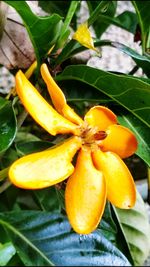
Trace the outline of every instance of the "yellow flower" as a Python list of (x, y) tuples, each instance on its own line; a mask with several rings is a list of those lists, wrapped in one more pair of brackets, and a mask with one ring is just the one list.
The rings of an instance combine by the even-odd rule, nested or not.
[[(45, 151), (24, 156), (13, 163), (9, 171), (9, 177), (12, 183), (20, 188), (29, 189), (39, 189), (51, 186), (60, 182), (69, 177), (66, 187), (65, 194), (66, 211), (70, 222), (74, 230), (78, 233), (83, 234), (87, 234), (95, 230), (101, 219), (105, 206), (106, 198), (117, 207), (126, 209), (130, 208), (134, 205), (136, 197), (136, 192), (133, 179), (128, 169), (122, 159), (128, 157), (134, 153), (137, 147), (137, 140), (131, 131), (117, 123), (117, 117), (111, 110), (103, 106), (95, 106), (88, 111), (83, 120), (67, 104), (64, 94), (54, 81), (49, 72), (46, 64), (42, 64), (41, 69), (41, 73), (50, 94), (55, 109), (44, 99), (36, 89), (28, 80), (20, 70), (16, 76), (16, 89), (19, 97), (26, 109), (34, 119), (39, 124), (52, 135), (69, 133), (73, 136), (67, 139), (63, 143)], [(78, 155), (75, 166), (73, 166), (72, 161), (78, 150)]]
[(88, 23), (86, 22), (84, 23), (79, 25), (79, 26), (76, 32), (74, 33), (72, 38), (77, 41), (84, 46), (95, 51), (99, 53), (99, 50), (94, 47), (93, 41), (90, 30), (88, 28)]

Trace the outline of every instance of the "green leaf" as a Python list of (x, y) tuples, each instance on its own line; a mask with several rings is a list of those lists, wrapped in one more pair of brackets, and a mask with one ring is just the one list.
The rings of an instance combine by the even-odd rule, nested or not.
[[(135, 33), (135, 31), (137, 23), (137, 19), (136, 14), (135, 14), (131, 12), (125, 12), (127, 13), (123, 13), (116, 17), (113, 17), (101, 14), (99, 17), (99, 22), (100, 20), (102, 24), (105, 25), (104, 31), (111, 24), (126, 30), (132, 33)], [(101, 27), (99, 24), (99, 28), (101, 29)], [(97, 35), (98, 38), (101, 36)], [(126, 16), (126, 21), (125, 19)], [(103, 31), (102, 32), (103, 34)]]
[(16, 252), (15, 248), (11, 242), (8, 242), (4, 244), (0, 244), (0, 266), (6, 266), (7, 264)]
[(136, 14), (130, 11), (127, 10), (125, 11), (117, 16), (117, 17), (114, 18), (114, 24), (113, 22), (111, 23), (115, 25), (116, 22), (116, 26), (118, 26), (134, 34), (135, 33), (138, 20)]
[(52, 211), (50, 212), (56, 211), (60, 211), (59, 198), (58, 200), (57, 190), (54, 185), (50, 187), (45, 189), (39, 190), (35, 190), (34, 192), (35, 198), (37, 202), (37, 203), (43, 211)]
[[(150, 58), (146, 56), (142, 55), (141, 55), (138, 53), (133, 49), (125, 45), (118, 42), (115, 42), (107, 41), (104, 44), (105, 45), (107, 45), (107, 42), (108, 42), (108, 46), (109, 45), (116, 48), (129, 56), (134, 60), (138, 67), (141, 67), (146, 75), (149, 77), (150, 77)], [(99, 42), (94, 43), (95, 47), (98, 46)], [(100, 44), (101, 46), (101, 41)]]
[(16, 118), (14, 112), (14, 110), (10, 102), (0, 97), (0, 153), (1, 153), (8, 149), (12, 143), (16, 135), (17, 126), (16, 125)]
[(49, 148), (53, 145), (51, 142), (45, 141), (28, 141), (26, 142), (20, 142), (16, 144), (16, 148), (18, 152), (20, 155), (21, 156), (28, 154), (34, 153), (35, 152), (39, 152)]
[(77, 8), (80, 3), (80, 1), (71, 1), (70, 4), (67, 14), (65, 18), (64, 23), (62, 27), (60, 35), (57, 42), (57, 46), (58, 48), (62, 48), (66, 42), (70, 34), (70, 30), (69, 27), (73, 17), (76, 12)]
[(135, 265), (139, 266), (143, 266), (144, 261), (145, 261), (149, 254), (150, 250), (150, 238), (149, 240), (150, 232), (150, 226), (148, 220), (148, 215), (146, 211), (145, 204), (141, 197), (139, 193), (137, 191), (137, 199), (136, 204), (133, 209), (126, 210), (115, 208), (114, 208), (123, 232), (127, 242)]
[(103, 235), (110, 241), (115, 245), (117, 245), (117, 240), (116, 242), (117, 234), (117, 229), (112, 217), (111, 211), (110, 204), (111, 203), (107, 202), (105, 208), (102, 218), (102, 220), (101, 220), (98, 228), (102, 235)]
[(12, 164), (16, 159), (17, 161), (18, 157), (16, 150), (11, 148), (11, 147), (6, 151), (5, 151), (2, 157), (0, 162), (0, 166), (2, 169), (10, 166), (10, 164)]
[(24, 211), (17, 212), (0, 213), (0, 223), (7, 231), (12, 240), (21, 259), (26, 266), (51, 266), (53, 263), (57, 266), (101, 266), (105, 264), (107, 266), (129, 266), (130, 264), (128, 261), (120, 251), (98, 231), (96, 231), (88, 235), (79, 235), (73, 232), (65, 216), (56, 214), (51, 215), (51, 213), (46, 212)]
[(90, 16), (88, 20), (88, 24), (89, 26), (92, 25), (95, 31), (97, 37), (100, 38), (100, 37), (107, 28), (111, 22), (106, 24), (104, 20), (103, 19), (103, 13), (105, 13), (105, 16), (110, 18), (114, 16), (116, 11), (117, 3), (114, 1), (87, 1), (88, 7), (89, 8)]
[(13, 7), (18, 12), (22, 19), (28, 32), (33, 45), (35, 50), (37, 60), (39, 64), (40, 64), (42, 60), (46, 55), (49, 50), (55, 43), (58, 37), (61, 30), (62, 23), (60, 15), (54, 14), (50, 16), (41, 17), (34, 14), (31, 10), (28, 5), (25, 1), (6, 1), (8, 0), (4, 1), (9, 5)]
[(41, 139), (35, 135), (29, 132), (30, 130), (30, 128), (26, 127), (28, 128), (21, 127), (17, 133), (16, 135), (15, 142), (17, 143), (21, 142), (20, 143), (24, 141), (25, 139), (26, 141), (27, 142), (41, 141)]
[(149, 113), (150, 107), (149, 102), (150, 104), (150, 85), (138, 79), (127, 76), (114, 74), (104, 71), (87, 66), (83, 65), (68, 66), (61, 75), (57, 76), (57, 81), (64, 80), (78, 80), (83, 82), (92, 86), (109, 97), (117, 103), (129, 111), (147, 126), (150, 127), (150, 118)]
[(39, 6), (42, 7), (43, 10), (51, 14), (56, 13), (63, 17), (65, 17), (67, 15), (67, 11), (68, 11), (70, 5), (70, 1), (47, 1), (41, 0), (43, 1), (39, 1)]
[(149, 34), (150, 34), (150, 22), (149, 15), (150, 5), (150, 1), (145, 1), (143, 5), (143, 1), (139, 1), (139, 0), (137, 1), (132, 1), (133, 6), (134, 4), (135, 9), (138, 19), (141, 30), (142, 38), (142, 43), (143, 53), (147, 50), (145, 49), (150, 47), (149, 46), (150, 44), (147, 43)]
[(132, 130), (132, 132), (134, 132), (138, 141), (138, 148), (136, 152), (136, 154), (146, 162), (149, 166), (150, 168), (150, 145), (149, 132), (149, 128), (146, 126), (135, 117), (130, 114), (126, 114), (128, 115), (124, 115), (118, 116), (119, 123)]

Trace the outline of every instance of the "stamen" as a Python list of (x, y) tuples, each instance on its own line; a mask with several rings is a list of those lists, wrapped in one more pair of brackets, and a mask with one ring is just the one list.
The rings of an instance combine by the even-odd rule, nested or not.
[(104, 131), (98, 131), (97, 127), (89, 127), (89, 125), (83, 125), (85, 126), (81, 129), (81, 133), (80, 137), (82, 138), (84, 144), (91, 145), (96, 144), (100, 141), (106, 138), (107, 137), (107, 133)]
[(96, 140), (102, 140), (106, 138), (107, 137), (107, 133), (104, 131), (98, 131), (98, 132), (94, 134), (95, 141)]

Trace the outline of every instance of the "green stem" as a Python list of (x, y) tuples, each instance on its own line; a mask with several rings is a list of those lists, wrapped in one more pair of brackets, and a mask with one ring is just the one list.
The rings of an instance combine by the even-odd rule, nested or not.
[(0, 185), (0, 194), (4, 192), (10, 185), (11, 187), (11, 182), (8, 180), (6, 180), (2, 185), (1, 187)]
[(29, 113), (25, 110), (23, 110), (21, 114), (19, 116), (17, 122), (17, 128), (19, 129), (23, 123), (26, 118), (28, 114)]
[(6, 168), (0, 171), (0, 181), (4, 180), (6, 177), (7, 179), (9, 167)]
[(67, 14), (62, 28), (61, 34), (58, 41), (58, 46), (61, 47), (61, 46), (64, 41), (64, 35), (68, 32), (68, 28), (75, 12), (76, 12), (77, 7), (80, 2), (81, 1), (71, 1), (71, 3)]
[(110, 1), (101, 1), (94, 11), (92, 13), (88, 20), (88, 26), (92, 25), (98, 18), (98, 16), (100, 12), (103, 13), (105, 9), (109, 7), (108, 6), (110, 3)]

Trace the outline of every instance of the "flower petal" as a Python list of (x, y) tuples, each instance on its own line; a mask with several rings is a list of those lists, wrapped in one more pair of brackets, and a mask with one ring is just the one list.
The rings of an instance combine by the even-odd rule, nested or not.
[(116, 124), (117, 122), (117, 118), (115, 114), (109, 109), (103, 106), (95, 106), (89, 110), (86, 114), (85, 116), (85, 120), (89, 125), (93, 127), (97, 127), (98, 129), (98, 130), (102, 131), (106, 130), (108, 126), (112, 124)]
[(67, 105), (65, 96), (64, 95), (62, 91), (55, 82), (50, 73), (46, 64), (42, 64), (41, 67), (41, 74), (43, 79), (47, 85), (48, 90), (55, 108), (56, 108), (57, 111), (69, 120), (78, 125), (82, 124), (83, 122), (81, 118), (75, 113), (73, 109)]
[(46, 101), (40, 94), (36, 89), (28, 80), (22, 72), (20, 69), (16, 75), (16, 90), (18, 95), (26, 109), (35, 120), (38, 123), (46, 130), (47, 130), (50, 134), (55, 135), (58, 133), (76, 133), (77, 130), (78, 132), (77, 126), (63, 117), (53, 109), (53, 107), (46, 102)]
[(104, 151), (110, 151), (114, 152), (120, 156), (121, 158), (125, 158), (131, 156), (136, 151), (137, 147), (137, 140), (133, 133), (127, 128), (120, 125), (110, 125), (107, 130), (106, 132), (107, 136), (104, 140), (102, 140), (100, 144), (100, 148)]
[(110, 202), (114, 205), (120, 208), (127, 209), (133, 207), (135, 203), (136, 199), (136, 192), (135, 188), (134, 181), (130, 172), (125, 164), (120, 158), (118, 155), (112, 152), (103, 152), (99, 150), (97, 150), (93, 152), (93, 161), (98, 170), (102, 171), (107, 182), (107, 197)]
[(9, 177), (12, 183), (18, 187), (26, 189), (39, 189), (47, 187), (53, 185), (62, 181), (72, 174), (75, 169), (71, 163), (73, 157), (81, 145), (81, 140), (77, 137), (72, 137), (66, 141), (62, 144), (51, 149), (36, 153), (31, 154), (23, 157), (14, 162), (11, 166), (9, 172)]
[(84, 23), (79, 25), (78, 29), (77, 30), (74, 34), (72, 38), (76, 40), (81, 44), (84, 46), (97, 52), (99, 52), (98, 49), (95, 48), (93, 42), (93, 40), (91, 36), (90, 30), (88, 28), (88, 23), (86, 22)]
[(68, 180), (66, 188), (65, 195), (66, 209), (68, 217), (73, 228), (77, 233), (82, 234), (87, 234), (93, 231), (97, 226), (102, 216), (104, 210), (106, 199), (106, 185), (105, 180), (101, 172), (96, 169), (93, 164), (91, 156), (91, 150), (87, 147), (83, 147), (79, 153), (77, 160), (77, 162), (74, 173), (72, 175)]

